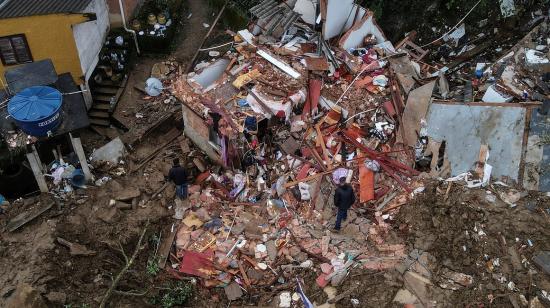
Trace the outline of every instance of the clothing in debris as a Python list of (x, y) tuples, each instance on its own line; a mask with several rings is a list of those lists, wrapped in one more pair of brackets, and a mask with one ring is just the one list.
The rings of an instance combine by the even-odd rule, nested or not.
[(338, 209), (335, 227), (336, 231), (340, 229), (342, 220), (347, 220), (347, 213), (348, 209), (352, 206), (355, 201), (355, 195), (352, 187), (348, 184), (341, 184), (336, 190), (334, 197), (334, 204)]

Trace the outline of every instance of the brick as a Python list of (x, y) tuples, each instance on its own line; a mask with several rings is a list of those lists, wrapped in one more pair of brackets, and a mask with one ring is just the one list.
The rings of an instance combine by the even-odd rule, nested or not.
[(326, 279), (328, 275), (323, 273), (319, 275), (316, 280), (316, 283), (322, 288), (326, 287), (328, 285), (329, 281)]
[(366, 76), (366, 77), (355, 82), (356, 89), (357, 88), (363, 88), (371, 84), (372, 84), (373, 78), (370, 76)]
[(364, 268), (367, 269), (380, 271), (385, 270), (396, 268), (401, 262), (402, 261), (400, 259), (392, 258), (389, 259), (383, 259), (371, 260), (364, 263)]

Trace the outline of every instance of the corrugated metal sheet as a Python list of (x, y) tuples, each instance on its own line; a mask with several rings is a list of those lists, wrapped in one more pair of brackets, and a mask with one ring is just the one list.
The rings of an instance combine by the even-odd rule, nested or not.
[(59, 13), (65, 13), (82, 12), (92, 0), (5, 0), (4, 2), (0, 2), (0, 19), (38, 15), (43, 15)]

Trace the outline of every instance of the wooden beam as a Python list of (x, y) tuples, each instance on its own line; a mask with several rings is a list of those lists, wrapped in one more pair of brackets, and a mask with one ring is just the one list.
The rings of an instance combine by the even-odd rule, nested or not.
[(69, 135), (73, 149), (77, 155), (78, 158), (83, 172), (86, 180), (87, 181), (93, 180), (93, 176), (88, 165), (86, 158), (86, 156), (83, 149), (81, 139), (79, 138), (74, 138), (70, 132)]
[(36, 149), (33, 149), (33, 152), (25, 154), (28, 160), (35, 178), (38, 184), (39, 188), (41, 192), (48, 192), (49, 190), (43, 174), (41, 169), (41, 163), (39, 158), (37, 159), (38, 156), (36, 152)]
[(481, 102), (476, 102), (464, 103), (456, 101), (448, 101), (434, 100), (431, 102), (436, 104), (451, 105), (457, 105), (476, 106), (499, 107), (525, 107), (523, 108), (532, 107), (537, 107), (542, 106), (542, 102), (533, 101), (533, 102), (510, 103), (503, 103)]

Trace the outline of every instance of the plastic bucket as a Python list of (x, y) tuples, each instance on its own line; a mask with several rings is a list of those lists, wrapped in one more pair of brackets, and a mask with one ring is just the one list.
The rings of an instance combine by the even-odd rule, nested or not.
[(80, 187), (85, 185), (86, 184), (86, 180), (83, 172), (82, 169), (75, 169), (72, 174), (71, 177), (71, 183), (73, 186)]

